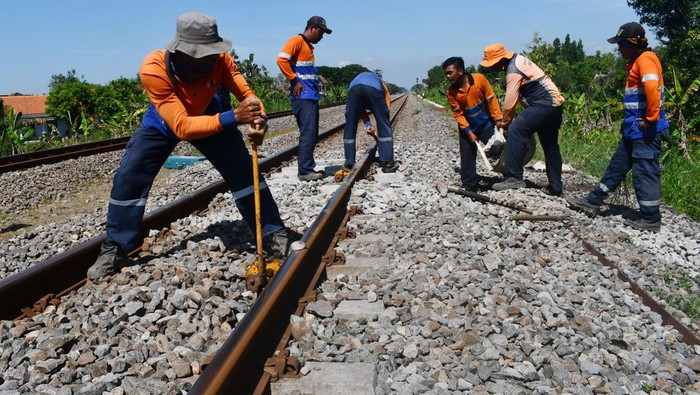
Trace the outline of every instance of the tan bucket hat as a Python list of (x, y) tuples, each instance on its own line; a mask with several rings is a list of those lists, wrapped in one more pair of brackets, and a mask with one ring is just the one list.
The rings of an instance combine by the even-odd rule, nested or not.
[(219, 35), (215, 18), (205, 14), (192, 12), (186, 13), (178, 17), (176, 23), (176, 37), (166, 45), (165, 49), (172, 52), (180, 51), (194, 58), (202, 58), (211, 55), (224, 53), (229, 51), (232, 47), (231, 41), (223, 39)]

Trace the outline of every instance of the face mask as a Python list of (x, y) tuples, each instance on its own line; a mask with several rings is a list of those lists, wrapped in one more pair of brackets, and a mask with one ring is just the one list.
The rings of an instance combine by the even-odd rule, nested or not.
[(173, 57), (173, 65), (175, 73), (182, 82), (186, 84), (193, 84), (198, 82), (210, 72), (216, 60), (217, 55), (211, 55), (203, 58), (197, 59), (180, 52), (176, 52)]

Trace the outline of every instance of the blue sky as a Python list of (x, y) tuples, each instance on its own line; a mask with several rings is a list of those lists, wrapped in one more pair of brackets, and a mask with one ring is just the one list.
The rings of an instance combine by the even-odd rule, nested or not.
[[(624, 22), (640, 20), (624, 0), (550, 0), (473, 2), (469, 1), (439, 2), (408, 0), (296, 1), (292, 0), (218, 1), (151, 0), (91, 1), (78, 0), (56, 1), (26, 0), (4, 4), (0, 24), (3, 38), (0, 42), (0, 96), (16, 92), (27, 94), (47, 93), (51, 75), (64, 74), (73, 69), (91, 83), (103, 84), (120, 77), (135, 77), (141, 61), (151, 50), (163, 48), (175, 35), (175, 19), (182, 13), (192, 11), (204, 12), (217, 18), (220, 35), (232, 41), (237, 53), (243, 58), (254, 52), (256, 63), (265, 66), (273, 77), (280, 73), (274, 60), (288, 38), (303, 31), (306, 20), (313, 15), (323, 16), (332, 30), (315, 48), (317, 65), (335, 66), (356, 63), (372, 69), (381, 69), (386, 81), (408, 88), (419, 78), (425, 78), (428, 70), (450, 56), (462, 56), (467, 64), (477, 64), (481, 59), (484, 46), (501, 41), (509, 51), (523, 51), (537, 32), (547, 42), (570, 35), (573, 40), (582, 39), (586, 53), (613, 52), (616, 47), (606, 42)], [(654, 34), (647, 29), (647, 37), (652, 38)]]

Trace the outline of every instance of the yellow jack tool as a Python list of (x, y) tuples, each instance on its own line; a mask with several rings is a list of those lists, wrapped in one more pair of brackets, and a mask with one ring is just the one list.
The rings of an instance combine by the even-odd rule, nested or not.
[(260, 189), (259, 184), (258, 153), (256, 144), (251, 144), (252, 152), (253, 173), (256, 231), (256, 237), (257, 259), (246, 271), (246, 287), (249, 291), (259, 293), (264, 287), (279, 270), (282, 262), (278, 260), (272, 260), (266, 263), (264, 259), (263, 248), (261, 217)]
[(351, 171), (341, 167), (339, 170), (334, 173), (334, 181), (339, 183), (343, 181), (347, 176), (350, 172)]

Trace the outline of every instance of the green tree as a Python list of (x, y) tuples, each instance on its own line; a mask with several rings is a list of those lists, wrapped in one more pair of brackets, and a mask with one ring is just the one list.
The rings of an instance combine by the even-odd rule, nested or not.
[(76, 81), (70, 81), (56, 84), (52, 87), (46, 101), (46, 109), (47, 113), (54, 115), (67, 121), (71, 126), (73, 130), (78, 130), (81, 122), (83, 113), (90, 115), (94, 113), (94, 108), (93, 104), (96, 92), (95, 86), (86, 82)]
[(147, 95), (145, 94), (138, 78), (126, 78), (122, 77), (111, 81), (104, 87), (98, 86), (96, 90), (95, 107), (95, 113), (93, 115), (98, 123), (105, 125), (107, 134), (105, 137), (113, 137), (123, 135), (132, 131), (139, 123), (148, 106), (149, 101)]
[(672, 70), (672, 76), (671, 85), (666, 81), (666, 88), (665, 105), (669, 118), (675, 121), (672, 130), (672, 138), (677, 140), (676, 144), (683, 157), (690, 162), (692, 161), (688, 147), (688, 131), (692, 130), (696, 125), (700, 124), (700, 115), (696, 114), (687, 118), (690, 111), (688, 104), (690, 100), (700, 87), (700, 78), (696, 79), (689, 85), (687, 89), (683, 89), (675, 71), (676, 70)]
[(385, 86), (386, 85), (388, 89), (390, 94), (393, 95), (403, 93), (406, 91), (405, 88), (403, 88), (391, 83), (385, 82)]
[(265, 66), (260, 66), (254, 62), (254, 54), (249, 54), (248, 58), (241, 61), (233, 49), (231, 55), (236, 63), (239, 70), (249, 84), (254, 85), (274, 85), (274, 78), (270, 76)]
[(436, 65), (427, 71), (428, 77), (426, 83), (428, 89), (435, 89), (444, 91), (448, 88), (449, 82), (446, 77), (443, 69), (441, 65)]
[[(248, 83), (263, 103), (267, 112), (281, 111), (288, 110), (291, 104), (288, 98), (288, 90), (289, 84), (284, 77), (280, 73), (280, 78), (275, 78), (269, 75), (268, 71), (265, 66), (261, 66), (255, 63), (254, 54), (250, 54), (247, 59), (241, 60), (233, 49), (231, 55), (236, 63), (240, 72), (242, 73)], [(234, 97), (229, 96), (234, 106), (238, 103)]]
[(634, 9), (641, 18), (641, 22), (654, 27), (658, 38), (666, 38), (670, 40), (682, 40), (687, 38), (689, 31), (699, 28), (700, 5), (694, 0), (628, 0), (627, 4)]
[(68, 71), (66, 75), (60, 74), (51, 76), (51, 80), (48, 86), (50, 89), (57, 85), (74, 82), (85, 82), (84, 77), (81, 75), (79, 79), (76, 75), (76, 71), (77, 70), (73, 69)]
[(92, 131), (104, 131), (107, 135), (101, 136), (106, 138), (121, 134), (132, 129), (140, 119), (148, 104), (148, 100), (141, 87), (138, 79), (119, 78), (105, 85), (92, 84), (72, 79), (65, 79), (64, 82), (54, 84), (50, 91), (46, 102), (47, 112), (67, 121), (74, 131), (79, 131), (84, 137)]
[(340, 86), (346, 89), (352, 80), (360, 73), (370, 71), (368, 68), (358, 64), (350, 64), (339, 68), (327, 66), (318, 66), (319, 74), (321, 75), (328, 81), (328, 87), (336, 86)]

